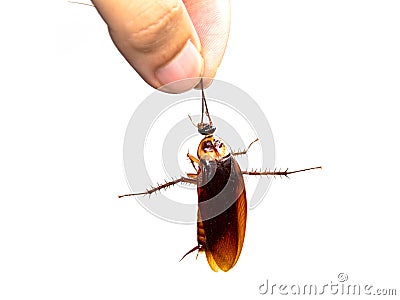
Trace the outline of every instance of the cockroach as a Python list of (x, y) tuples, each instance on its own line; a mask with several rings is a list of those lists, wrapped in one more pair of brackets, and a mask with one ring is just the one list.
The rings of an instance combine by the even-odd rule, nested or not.
[[(142, 195), (148, 195), (178, 183), (187, 183), (197, 185), (198, 203), (197, 228), (197, 245), (186, 253), (181, 260), (194, 251), (205, 252), (208, 263), (213, 271), (228, 271), (234, 267), (238, 260), (243, 246), (246, 228), (247, 208), (246, 190), (243, 175), (256, 175), (287, 176), (291, 174), (321, 168), (316, 167), (292, 171), (249, 171), (242, 171), (234, 156), (246, 154), (249, 149), (258, 139), (252, 142), (244, 151), (232, 152), (228, 144), (222, 139), (214, 134), (216, 129), (210, 117), (204, 92), (203, 83), (201, 79), (202, 107), (201, 121), (196, 126), (189, 116), (192, 123), (204, 137), (199, 144), (196, 157), (188, 153), (187, 156), (197, 173), (191, 173), (142, 192), (123, 195), (118, 197)], [(208, 118), (208, 123), (204, 121), (204, 116)]]

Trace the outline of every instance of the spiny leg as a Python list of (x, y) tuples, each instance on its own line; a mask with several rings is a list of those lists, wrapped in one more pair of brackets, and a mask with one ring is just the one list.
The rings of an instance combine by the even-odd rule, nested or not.
[(187, 157), (188, 157), (193, 167), (196, 171), (197, 172), (198, 170), (195, 165), (194, 163), (195, 163), (199, 164), (199, 160), (195, 157), (189, 153), (187, 153)]
[(242, 171), (242, 174), (249, 175), (261, 175), (280, 176), (284, 176), (288, 177), (288, 175), (301, 172), (317, 169), (322, 169), (321, 165), (317, 167), (315, 167), (298, 170), (292, 171), (288, 171), (288, 169), (287, 169), (284, 171), (279, 170), (279, 171), (273, 170), (275, 171), (267, 171), (269, 170), (263, 171)]
[(129, 196), (144, 195), (150, 195), (155, 192), (168, 187), (176, 184), (182, 182), (193, 184), (197, 184), (197, 183), (196, 179), (183, 177), (181, 177), (177, 179), (172, 181), (166, 182), (163, 184), (159, 185), (156, 187), (152, 187), (152, 188), (147, 190), (144, 192), (134, 193), (117, 196), (120, 198)]
[(256, 139), (252, 142), (249, 145), (245, 150), (236, 152), (233, 153), (234, 156), (239, 155), (245, 155), (253, 144), (258, 141), (260, 140), (258, 138)]

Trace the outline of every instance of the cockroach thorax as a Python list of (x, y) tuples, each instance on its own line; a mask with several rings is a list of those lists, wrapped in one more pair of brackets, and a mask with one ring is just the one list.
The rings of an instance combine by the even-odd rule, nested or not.
[(197, 154), (200, 159), (206, 155), (210, 157), (215, 160), (221, 158), (228, 156), (231, 152), (229, 145), (226, 144), (225, 141), (218, 137), (217, 136), (209, 135), (202, 139), (202, 140), (199, 145), (198, 149)]

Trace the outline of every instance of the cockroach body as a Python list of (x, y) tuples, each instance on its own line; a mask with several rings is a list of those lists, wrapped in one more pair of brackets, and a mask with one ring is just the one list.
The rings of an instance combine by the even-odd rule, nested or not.
[(227, 271), (235, 265), (241, 252), (244, 240), (246, 225), (247, 210), (246, 191), (243, 176), (239, 165), (230, 150), (229, 146), (221, 139), (215, 136), (207, 135), (200, 143), (198, 149), (198, 160), (190, 156), (191, 161), (198, 164), (198, 171), (196, 177), (197, 184), (198, 202), (197, 239), (198, 245), (187, 253), (186, 255), (196, 250), (204, 251), (208, 262), (212, 270), (216, 271), (220, 270)]
[[(212, 134), (217, 130), (211, 120), (208, 110), (201, 79), (202, 101), (202, 113), (201, 122), (196, 125), (192, 122), (198, 129), (199, 133), (205, 136), (199, 144), (196, 157), (188, 153), (187, 155), (196, 172), (187, 175), (140, 193), (127, 194), (118, 197), (141, 195), (149, 195), (157, 191), (178, 183), (183, 182), (197, 185), (198, 200), (197, 245), (186, 253), (181, 260), (193, 251), (205, 252), (208, 263), (213, 271), (228, 271), (236, 265), (242, 249), (245, 235), (247, 214), (247, 205), (246, 192), (243, 175), (272, 175), (287, 176), (294, 173), (321, 168), (316, 167), (293, 171), (242, 171), (234, 156), (246, 154), (252, 144), (258, 140), (253, 141), (243, 152), (232, 152), (228, 144), (220, 138)], [(204, 114), (208, 119), (209, 123), (204, 123)]]

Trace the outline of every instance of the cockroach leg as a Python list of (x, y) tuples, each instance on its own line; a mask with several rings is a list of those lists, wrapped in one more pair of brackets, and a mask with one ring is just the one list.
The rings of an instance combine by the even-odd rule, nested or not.
[[(202, 249), (202, 245), (198, 245), (196, 246), (187, 252), (180, 260), (181, 261), (189, 254), (197, 250), (201, 251)], [(197, 255), (196, 258), (197, 260)], [(198, 253), (197, 254), (198, 256)]]
[(187, 157), (188, 157), (194, 169), (197, 171), (197, 169), (194, 163), (199, 164), (199, 160), (195, 157), (189, 153), (187, 153)]
[(196, 179), (184, 177), (181, 177), (177, 179), (172, 181), (166, 182), (163, 184), (159, 185), (156, 187), (151, 187), (153, 188), (147, 190), (144, 192), (127, 194), (118, 196), (118, 198), (126, 197), (129, 196), (146, 195), (150, 195), (153, 193), (162, 189), (169, 188), (167, 187), (172, 186), (178, 183), (183, 182), (193, 184), (197, 184), (197, 183)]
[(288, 169), (287, 169), (284, 171), (279, 170), (278, 172), (277, 170), (271, 171), (267, 170), (263, 171), (242, 171), (242, 174), (249, 175), (260, 175), (279, 176), (284, 176), (288, 177), (288, 175), (301, 172), (317, 169), (322, 169), (321, 165), (317, 167), (315, 167), (298, 170), (292, 171), (288, 171)]
[(189, 158), (191, 162), (194, 162), (198, 164), (199, 163), (199, 159), (189, 153), (187, 153), (187, 157)]
[(239, 155), (245, 155), (253, 144), (258, 141), (260, 140), (258, 138), (256, 139), (252, 142), (249, 145), (245, 150), (232, 153), (232, 155), (236, 156)]

